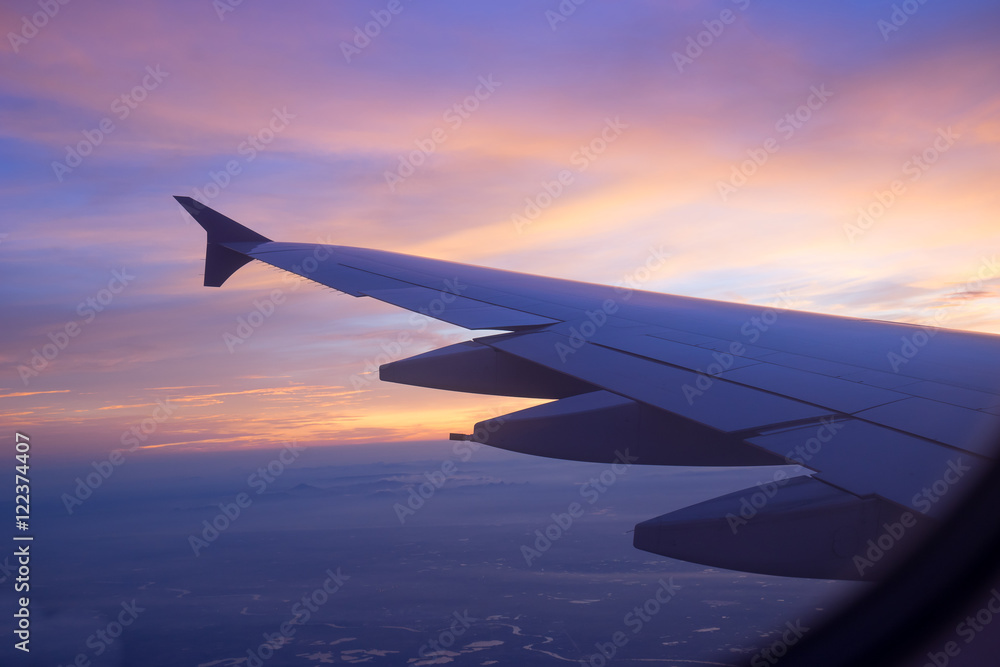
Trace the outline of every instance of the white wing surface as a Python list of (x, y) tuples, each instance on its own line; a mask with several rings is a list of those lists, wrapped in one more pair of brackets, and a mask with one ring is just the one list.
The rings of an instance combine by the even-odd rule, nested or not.
[(547, 403), (476, 425), (466, 438), (504, 449), (562, 459), (611, 463), (625, 456), (642, 465), (765, 466), (798, 463), (813, 474), (740, 491), (637, 524), (634, 546), (661, 555), (732, 569), (790, 576), (856, 579), (877, 577), (897, 542), (923, 533), (944, 515), (947, 491), (973, 477), (995, 457), (992, 437), (1000, 431), (1000, 336), (729, 303), (550, 278), (362, 248), (274, 242), (190, 198), (175, 197), (208, 232), (205, 285), (219, 286), (244, 263), (256, 259), (357, 297), (366, 296), (472, 330), (507, 330), (381, 366), (382, 380), (456, 391), (554, 399)]

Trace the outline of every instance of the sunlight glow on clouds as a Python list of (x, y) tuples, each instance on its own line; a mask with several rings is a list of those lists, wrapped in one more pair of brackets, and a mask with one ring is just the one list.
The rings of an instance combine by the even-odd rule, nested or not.
[[(0, 168), (6, 209), (0, 242), (7, 319), (0, 349), (6, 375), (0, 386), (0, 412), (7, 423), (34, 423), (60, 441), (60, 451), (107, 451), (161, 399), (171, 399), (185, 419), (163, 421), (143, 446), (263, 446), (290, 439), (324, 443), (436, 438), (467, 428), (499, 400), (376, 383), (354, 390), (350, 381), (406, 323), (391, 307), (281, 280), (276, 271), (247, 266), (218, 291), (200, 287), (205, 237), (169, 195), (202, 193), (213, 207), (275, 239), (371, 247), (608, 284), (630, 276), (655, 252), (665, 255), (642, 288), (766, 305), (786, 291), (801, 309), (1000, 333), (999, 225), (1000, 61), (995, 34), (1000, 11), (988, 2), (930, 3), (886, 39), (877, 26), (893, 3), (812, 3), (807, 9), (745, 2), (586, 4), (552, 28), (544, 13), (558, 3), (425, 3), (410, 5), (348, 62), (339, 45), (370, 19), (371, 3), (243, 3), (220, 18), (208, 1), (66, 4), (30, 40), (4, 39)], [(284, 289), (289, 299), (250, 340), (230, 352), (222, 338), (262, 295)], [(16, 370), (67, 324), (78, 322), (80, 333), (26, 385)], [(737, 18), (680, 72), (673, 56), (727, 7)], [(78, 304), (95, 295), (122, 266), (137, 277), (91, 321), (82, 323)], [(407, 357), (472, 335), (443, 324), (415, 334)], [(37, 4), (19, 0), (0, 9), (4, 30), (19, 34)], [(412, 162), (412, 172), (389, 188), (385, 174), (398, 171), (401, 159)], [(832, 93), (789, 123), (820, 87)]]

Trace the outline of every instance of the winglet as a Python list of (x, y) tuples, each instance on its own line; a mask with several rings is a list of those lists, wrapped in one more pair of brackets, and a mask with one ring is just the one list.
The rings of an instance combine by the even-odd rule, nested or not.
[(175, 196), (176, 201), (207, 231), (207, 243), (204, 286), (221, 286), (236, 270), (254, 259), (223, 244), (238, 243), (267, 243), (271, 240), (187, 196)]
[(268, 238), (246, 227), (191, 198), (186, 196), (175, 196), (175, 198), (184, 208), (208, 233), (208, 243), (255, 242), (271, 242)]

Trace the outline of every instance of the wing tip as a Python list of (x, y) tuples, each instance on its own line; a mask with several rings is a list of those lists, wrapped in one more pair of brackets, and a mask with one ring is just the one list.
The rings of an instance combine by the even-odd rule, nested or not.
[(204, 228), (207, 234), (207, 243), (205, 267), (204, 286), (220, 287), (227, 279), (241, 267), (252, 260), (252, 257), (226, 244), (245, 243), (269, 243), (270, 239), (244, 226), (190, 197), (186, 196), (174, 195), (174, 199)]
[(202, 203), (188, 196), (174, 195), (174, 199), (207, 231), (209, 243), (258, 242), (272, 242), (270, 239), (224, 215)]

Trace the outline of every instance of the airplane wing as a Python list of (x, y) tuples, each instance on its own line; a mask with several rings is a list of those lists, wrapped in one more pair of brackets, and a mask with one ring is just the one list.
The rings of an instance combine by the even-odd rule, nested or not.
[(505, 331), (382, 365), (381, 380), (464, 392), (553, 399), (546, 403), (474, 425), (470, 435), (452, 435), (508, 450), (568, 460), (690, 466), (766, 466), (800, 464), (811, 474), (774, 481), (653, 518), (636, 526), (633, 543), (639, 549), (679, 559), (737, 570), (789, 576), (843, 579), (875, 579), (903, 550), (893, 548), (904, 538), (922, 534), (942, 518), (955, 485), (971, 480), (995, 458), (990, 437), (1000, 432), (1000, 336), (715, 301), (550, 278), (369, 249), (329, 245), (274, 242), (190, 198), (175, 198), (208, 233), (204, 285), (219, 286), (244, 264), (255, 259), (357, 297), (369, 297), (468, 329)]

